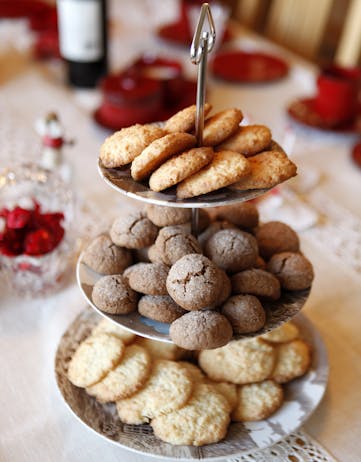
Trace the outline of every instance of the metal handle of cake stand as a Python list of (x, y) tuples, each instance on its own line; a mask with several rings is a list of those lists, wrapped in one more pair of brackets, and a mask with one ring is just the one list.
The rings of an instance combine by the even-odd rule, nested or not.
[[(208, 3), (203, 3), (196, 28), (193, 38), (190, 50), (190, 56), (192, 63), (198, 65), (197, 87), (196, 104), (196, 131), (197, 145), (202, 147), (203, 139), (204, 117), (204, 110), (206, 86), (207, 61), (208, 53), (211, 52), (214, 46), (216, 38), (216, 34), (215, 27), (210, 7)], [(192, 234), (197, 236), (198, 232), (199, 218), (199, 208), (192, 208)]]

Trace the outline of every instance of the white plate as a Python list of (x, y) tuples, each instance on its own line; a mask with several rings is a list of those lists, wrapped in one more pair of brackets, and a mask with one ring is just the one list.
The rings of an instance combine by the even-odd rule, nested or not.
[(150, 426), (146, 425), (137, 426), (124, 424), (119, 421), (114, 404), (100, 404), (83, 390), (71, 384), (67, 378), (67, 371), (69, 361), (80, 342), (88, 336), (92, 328), (99, 320), (99, 316), (91, 309), (87, 309), (79, 315), (64, 334), (58, 346), (55, 361), (55, 370), (58, 387), (68, 407), (80, 421), (97, 434), (112, 443), (138, 453), (150, 456), (189, 460), (194, 459), (222, 459), (260, 450), (273, 445), (300, 427), (317, 407), (325, 391), (328, 378), (328, 361), (325, 346), (317, 330), (305, 316), (299, 315), (295, 318), (295, 323), (300, 327), (303, 338), (313, 346), (312, 366), (309, 372), (301, 378), (295, 380), (284, 386), (285, 394), (285, 399), (281, 408), (268, 419), (259, 422), (241, 423), (231, 423), (226, 438), (221, 442), (200, 447), (182, 446), (173, 446), (158, 439), (154, 435)]

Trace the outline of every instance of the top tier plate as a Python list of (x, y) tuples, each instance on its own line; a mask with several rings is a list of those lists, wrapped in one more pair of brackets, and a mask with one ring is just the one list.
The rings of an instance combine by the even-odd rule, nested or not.
[(101, 176), (109, 186), (121, 193), (129, 197), (145, 202), (157, 205), (185, 208), (201, 208), (222, 206), (234, 203), (246, 201), (256, 198), (266, 193), (269, 189), (248, 190), (242, 191), (232, 190), (229, 188), (223, 188), (213, 192), (192, 198), (181, 200), (176, 198), (176, 188), (174, 187), (168, 189), (163, 192), (154, 192), (144, 183), (137, 182), (132, 179), (129, 166), (115, 169), (105, 168), (99, 159), (98, 164), (98, 169)]

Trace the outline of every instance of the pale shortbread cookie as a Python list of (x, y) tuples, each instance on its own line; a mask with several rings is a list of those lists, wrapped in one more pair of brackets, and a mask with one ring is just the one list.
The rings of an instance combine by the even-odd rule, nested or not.
[(274, 367), (276, 359), (275, 348), (256, 338), (244, 340), (232, 341), (223, 347), (217, 349), (201, 351), (198, 358), (199, 364), (202, 369), (212, 380), (219, 381), (225, 381), (238, 384), (243, 384), (262, 381), (270, 376)]
[[(180, 111), (175, 114), (166, 121), (164, 127), (165, 131), (169, 133), (182, 132), (191, 132), (195, 129), (196, 113), (196, 105), (192, 105)], [(204, 114), (205, 116), (209, 113), (212, 108), (211, 104), (205, 103), (204, 108)]]
[(277, 346), (277, 361), (271, 377), (274, 380), (279, 383), (285, 383), (305, 374), (311, 365), (311, 353), (309, 345), (302, 340), (297, 339), (287, 343), (283, 343)]
[(131, 173), (133, 180), (140, 181), (146, 178), (163, 163), (170, 158), (175, 155), (196, 146), (196, 139), (193, 135), (186, 133), (172, 133), (162, 137), (162, 138), (157, 139), (144, 149), (140, 155), (133, 160), (131, 167)]
[(189, 399), (191, 395), (193, 387), (193, 383), (187, 371), (180, 365), (174, 361), (162, 360), (155, 360), (152, 369), (150, 376), (144, 387), (138, 393), (127, 399), (117, 401), (117, 410), (121, 421), (128, 424), (140, 424), (148, 422), (152, 419), (175, 411), (185, 405)]
[(215, 146), (221, 143), (235, 133), (239, 127), (240, 122), (244, 118), (242, 113), (239, 109), (233, 108), (235, 109), (227, 109), (217, 113), (206, 120), (204, 125), (203, 136), (203, 146)]
[(158, 359), (177, 360), (183, 358), (186, 354), (185, 350), (172, 343), (158, 341), (151, 339), (141, 337), (137, 337), (136, 343), (144, 347), (150, 354), (154, 358)]
[(145, 349), (138, 345), (134, 344), (126, 348), (120, 364), (110, 371), (101, 381), (86, 389), (87, 393), (95, 397), (101, 402), (111, 402), (130, 397), (142, 388), (150, 374), (151, 368), (151, 356)]
[(72, 358), (69, 364), (68, 375), (70, 382), (79, 387), (87, 387), (92, 385), (104, 378), (107, 373), (119, 363), (124, 353), (125, 347), (124, 343), (117, 337), (103, 333), (89, 337), (80, 344)]
[(214, 155), (213, 149), (209, 147), (197, 147), (199, 148), (194, 148), (170, 159), (164, 163), (155, 171), (154, 171), (149, 180), (149, 186), (154, 191), (161, 191), (177, 184), (183, 180), (194, 174), (211, 162)]
[(230, 411), (232, 411), (236, 406), (238, 402), (237, 391), (237, 387), (235, 384), (227, 382), (215, 382), (209, 379), (205, 379), (204, 382), (205, 383), (209, 385), (214, 389), (220, 394), (225, 397), (228, 402)]
[(125, 345), (128, 345), (134, 341), (136, 337), (136, 335), (117, 324), (108, 320), (109, 319), (103, 319), (94, 327), (92, 331), (92, 335), (96, 335), (100, 333), (105, 333), (109, 334), (114, 335), (119, 338), (123, 341)]
[(194, 383), (203, 383), (206, 378), (205, 374), (202, 371), (199, 367), (194, 364), (187, 361), (179, 361), (178, 364), (179, 364), (187, 370), (191, 378)]
[(235, 134), (216, 147), (216, 150), (232, 150), (241, 153), (246, 157), (254, 155), (268, 148), (271, 141), (271, 132), (268, 127), (261, 125), (251, 125), (247, 126), (241, 126)]
[(232, 187), (232, 189), (242, 190), (271, 188), (293, 177), (297, 174), (297, 167), (287, 156), (284, 152), (276, 151), (265, 151), (249, 158), (248, 159), (250, 171), (248, 176), (238, 181)]
[(262, 382), (239, 386), (237, 392), (238, 403), (232, 414), (232, 420), (242, 422), (263, 420), (269, 417), (282, 405), (283, 399), (283, 390), (281, 386), (272, 380), (267, 380)]
[(153, 141), (158, 138), (162, 137), (165, 133), (163, 129), (154, 125), (144, 125), (136, 124), (116, 132), (105, 140), (100, 149), (100, 158), (104, 166), (108, 168), (114, 168), (123, 166), (131, 162)]
[(230, 185), (238, 181), (249, 174), (250, 170), (248, 160), (241, 154), (231, 151), (220, 151), (214, 154), (212, 162), (198, 172), (179, 183), (177, 187), (177, 198), (183, 199), (201, 195)]
[(157, 417), (150, 423), (152, 427), (155, 435), (162, 440), (175, 445), (188, 445), (201, 446), (207, 444), (216, 443), (225, 437), (230, 420), (229, 415), (229, 405), (227, 401), (223, 396), (216, 392), (213, 387), (205, 384), (196, 384), (194, 391), (190, 399), (186, 405), (180, 409), (169, 414)]
[(299, 335), (299, 331), (298, 327), (294, 324), (290, 322), (283, 324), (277, 328), (259, 337), (262, 339), (272, 343), (284, 343), (289, 342), (296, 339)]

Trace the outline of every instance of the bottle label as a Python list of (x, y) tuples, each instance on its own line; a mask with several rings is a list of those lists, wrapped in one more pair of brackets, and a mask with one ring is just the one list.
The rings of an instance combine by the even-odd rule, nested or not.
[(61, 54), (64, 58), (72, 61), (85, 62), (91, 62), (99, 60), (103, 54), (102, 19), (101, 1), (93, 0), (58, 0), (58, 14), (59, 32), (60, 50)]

